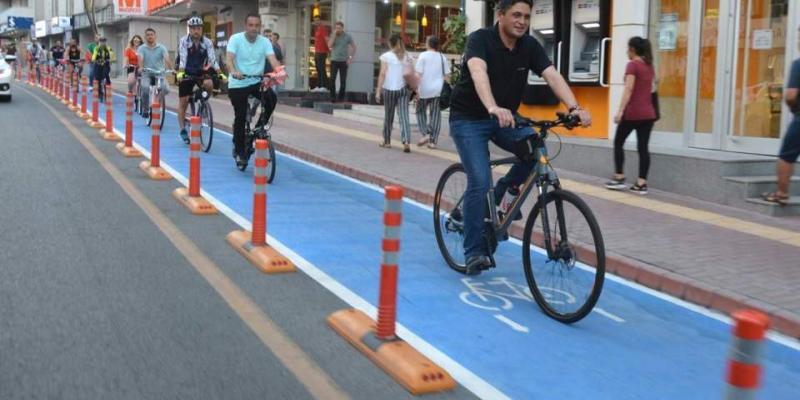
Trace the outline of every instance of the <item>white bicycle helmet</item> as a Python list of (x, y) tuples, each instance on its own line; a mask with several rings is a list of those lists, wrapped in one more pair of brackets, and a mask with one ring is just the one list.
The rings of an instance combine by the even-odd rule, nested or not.
[(187, 26), (189, 27), (198, 26), (202, 26), (203, 24), (203, 22), (201, 18), (197, 16), (192, 16), (194, 17), (189, 18), (187, 22)]

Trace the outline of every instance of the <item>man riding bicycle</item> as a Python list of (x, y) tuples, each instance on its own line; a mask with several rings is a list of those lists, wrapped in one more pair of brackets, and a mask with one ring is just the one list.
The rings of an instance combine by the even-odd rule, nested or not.
[[(213, 84), (209, 73), (219, 71), (219, 67), (211, 40), (203, 36), (203, 20), (197, 16), (192, 16), (187, 22), (190, 34), (180, 39), (179, 48), (179, 61), (177, 77), (179, 84), (178, 122), (180, 129), (180, 135), (185, 144), (189, 144), (190, 140), (185, 125), (185, 114), (187, 105), (196, 85), (202, 85), (202, 88), (210, 93), (213, 89)], [(222, 80), (226, 79), (224, 75), (220, 74)]]
[[(137, 50), (139, 69), (142, 75), (141, 84), (143, 89), (141, 103), (146, 106), (142, 108), (146, 110), (143, 115), (144, 119), (148, 117), (150, 101), (149, 96), (151, 86), (157, 84), (156, 77), (152, 71), (164, 71), (166, 67), (172, 69), (172, 63), (169, 59), (166, 47), (156, 41), (156, 31), (152, 28), (145, 29), (145, 44), (139, 47)], [(160, 90), (166, 95), (167, 86), (165, 81), (162, 80)]]
[[(453, 89), (450, 116), (450, 131), (467, 176), (467, 184), (462, 211), (464, 220), (464, 247), (467, 275), (475, 275), (492, 265), (485, 236), (486, 196), (492, 185), (492, 173), (490, 168), (488, 144), (490, 140), (504, 150), (516, 153), (522, 148), (527, 148), (525, 141), (535, 134), (532, 128), (514, 128), (514, 115), (521, 102), (529, 71), (543, 77), (555, 94), (572, 114), (577, 114), (585, 127), (591, 124), (590, 114), (579, 106), (566, 81), (553, 66), (539, 42), (528, 34), (532, 5), (531, 0), (500, 0), (495, 8), (497, 21), (494, 26), (478, 30), (469, 35), (461, 69), (462, 75)], [(494, 188), (496, 199), (501, 199), (507, 188), (520, 185), (535, 166), (535, 161), (524, 161), (520, 158)]]
[[(274, 71), (279, 68), (280, 62), (276, 59), (271, 41), (260, 35), (261, 27), (261, 17), (257, 14), (248, 14), (245, 23), (246, 30), (231, 36), (227, 48), (227, 64), (231, 77), (229, 85), (229, 96), (235, 115), (233, 130), (234, 135), (233, 139), (234, 147), (233, 153), (237, 166), (243, 171), (248, 162), (249, 154), (246, 149), (245, 136), (245, 122), (248, 110), (248, 96), (253, 95), (258, 97), (262, 83), (261, 77), (264, 73), (267, 59)], [(276, 98), (271, 90), (267, 100), (266, 109), (261, 117), (264, 122), (268, 121), (275, 106)]]

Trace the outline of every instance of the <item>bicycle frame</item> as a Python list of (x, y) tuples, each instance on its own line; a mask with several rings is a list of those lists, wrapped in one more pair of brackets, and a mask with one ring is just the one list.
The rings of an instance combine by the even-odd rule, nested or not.
[[(548, 188), (551, 185), (557, 189), (561, 186), (555, 171), (550, 164), (544, 139), (540, 139), (534, 149), (534, 160), (537, 160), (534, 168), (520, 188), (520, 192), (505, 215), (502, 221), (498, 221), (498, 215), (495, 196), (493, 187), (487, 192), (487, 202), (489, 206), (491, 221), (495, 236), (504, 236), (513, 222), (513, 218), (521, 209), (523, 204), (536, 185), (538, 193), (537, 201), (546, 204)], [(547, 216), (547, 208), (543, 206), (541, 210), (545, 246), (548, 256), (553, 258), (549, 225), (549, 220)], [(512, 164), (519, 160), (516, 156), (490, 161), (490, 167)], [(563, 213), (560, 208), (557, 213), (559, 218), (558, 224), (564, 227)], [(542, 128), (539, 132), (539, 138), (547, 138), (547, 128)], [(556, 207), (561, 208), (561, 204), (557, 202)], [(562, 229), (565, 241), (566, 235)]]

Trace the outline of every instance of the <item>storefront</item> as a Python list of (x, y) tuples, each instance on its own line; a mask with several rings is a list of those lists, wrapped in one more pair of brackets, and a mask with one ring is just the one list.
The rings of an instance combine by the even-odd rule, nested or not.
[(689, 147), (775, 155), (790, 118), (790, 112), (783, 103), (783, 90), (791, 61), (799, 56), (797, 28), (800, 21), (800, 3), (789, 0), (744, 0), (728, 1), (650, 0), (647, 32), (653, 44), (655, 63), (659, 77), (659, 90), (664, 118), (655, 125), (661, 142), (678, 143)]
[[(662, 118), (656, 125), (652, 144), (671, 147), (708, 149), (772, 155), (776, 153), (791, 115), (781, 100), (790, 62), (799, 56), (797, 27), (800, 22), (800, 2), (788, 0), (653, 0), (637, 2), (605, 0), (534, 0), (530, 33), (542, 43), (555, 65), (570, 84), (580, 103), (592, 111), (593, 127), (569, 132), (580, 137), (613, 139), (615, 127), (612, 120), (622, 95), (628, 38), (635, 36), (648, 37), (653, 46)], [(532, 75), (521, 112), (540, 118), (550, 117), (559, 107), (544, 84)], [(485, 26), (493, 19), (493, 2), (467, 2), (467, 15), (473, 19), (479, 18)]]

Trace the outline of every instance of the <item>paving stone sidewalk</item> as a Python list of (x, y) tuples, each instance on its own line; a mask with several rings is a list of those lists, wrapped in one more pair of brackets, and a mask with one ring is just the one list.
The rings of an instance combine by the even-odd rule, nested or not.
[[(762, 235), (750, 234), (626, 204), (621, 201), (581, 194), (598, 218), (607, 250), (607, 271), (674, 296), (727, 314), (738, 308), (755, 307), (770, 314), (773, 328), (794, 338), (800, 337), (800, 239), (797, 245), (782, 243)], [(408, 197), (430, 205), (440, 173), (457, 158), (449, 136), (441, 136), (439, 150), (421, 149), (413, 145), (411, 154), (403, 153), (398, 131), (393, 134), (393, 149), (378, 148), (381, 135), (378, 128), (301, 108), (278, 106), (272, 134), (278, 150), (362, 181), (382, 186), (390, 183), (405, 186)], [(775, 218), (668, 193), (652, 190), (648, 197), (662, 202), (739, 219), (744, 223), (756, 223), (800, 234), (800, 218)], [(220, 96), (212, 100), (215, 122), (219, 128), (229, 131), (233, 121), (233, 111), (228, 100)], [(601, 185), (600, 179), (558, 169), (559, 176), (582, 184)], [(167, 105), (177, 105), (176, 90), (172, 90), (167, 99)], [(162, 140), (178, 139), (177, 132), (162, 132)], [(512, 235), (521, 237), (521, 225), (512, 228)], [(115, 90), (125, 90), (123, 82), (114, 82)], [(420, 137), (414, 132), (414, 142)]]

